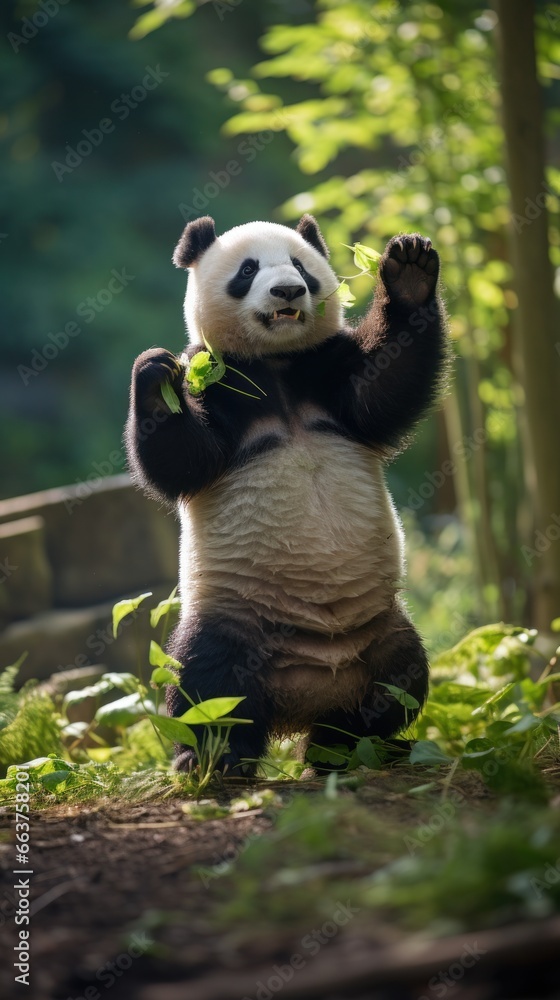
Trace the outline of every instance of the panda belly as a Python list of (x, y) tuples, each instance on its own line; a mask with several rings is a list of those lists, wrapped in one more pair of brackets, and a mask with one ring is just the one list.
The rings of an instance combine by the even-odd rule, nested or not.
[[(300, 430), (277, 447), (228, 472), (216, 485), (181, 507), (181, 593), (184, 611), (221, 611), (226, 615), (253, 611), (270, 622), (287, 624), (311, 634), (306, 644), (317, 647), (317, 662), (324, 662), (321, 637), (340, 635), (340, 666), (355, 655), (350, 635), (345, 647), (344, 634), (357, 630), (357, 636), (373, 617), (391, 608), (404, 571), (402, 529), (385, 485), (381, 462), (370, 450), (339, 435)], [(312, 650), (305, 662), (315, 662)]]

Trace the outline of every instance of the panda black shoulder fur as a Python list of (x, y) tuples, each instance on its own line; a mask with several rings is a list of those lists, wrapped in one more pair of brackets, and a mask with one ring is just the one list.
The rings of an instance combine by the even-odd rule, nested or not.
[[(381, 684), (396, 684), (424, 702), (429, 668), (422, 644), (398, 597), (404, 574), (402, 529), (384, 481), (383, 463), (402, 446), (408, 432), (437, 396), (446, 363), (445, 321), (437, 287), (439, 261), (429, 241), (417, 234), (393, 237), (382, 256), (374, 303), (356, 329), (345, 326), (325, 243), (315, 220), (306, 214), (295, 229), (266, 222), (248, 223), (217, 237), (213, 220), (206, 216), (187, 225), (174, 254), (175, 265), (189, 270), (185, 310), (190, 345), (180, 358), (159, 347), (143, 352), (134, 364), (126, 441), (132, 475), (150, 494), (177, 504), (182, 525), (180, 583), (182, 614), (168, 650), (183, 664), (182, 686), (196, 701), (224, 695), (245, 696), (238, 714), (255, 722), (233, 728), (225, 765), (238, 768), (242, 759), (261, 757), (271, 734), (308, 731), (311, 740), (325, 747), (342, 741), (333, 726), (355, 735), (389, 737), (404, 727), (404, 709)], [(202, 346), (204, 338), (263, 391), (252, 399), (215, 382), (196, 398), (184, 388), (185, 364)], [(181, 412), (173, 415), (162, 401), (161, 384), (170, 380), (181, 401)], [(178, 715), (188, 707), (175, 686), (167, 697), (170, 714)], [(227, 371), (227, 385), (245, 392), (251, 388), (240, 375)], [(176, 767), (192, 767), (193, 751), (179, 746)]]

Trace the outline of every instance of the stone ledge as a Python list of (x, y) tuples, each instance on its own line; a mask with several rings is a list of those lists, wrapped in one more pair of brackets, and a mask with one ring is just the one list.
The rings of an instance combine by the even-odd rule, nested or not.
[[(153, 588), (153, 595), (142, 604), (135, 619), (127, 618), (121, 623), (117, 640), (112, 637), (112, 601), (80, 609), (51, 610), (8, 626), (0, 636), (0, 670), (17, 661), (23, 652), (28, 652), (17, 678), (18, 687), (31, 677), (44, 681), (60, 671), (94, 666), (102, 661), (108, 670), (124, 671), (138, 674), (141, 670), (146, 680), (151, 670), (149, 663), (149, 639), (154, 638), (159, 642), (162, 634), (151, 629), (149, 621), (149, 609), (168, 596), (171, 589), (166, 585)], [(136, 597), (139, 591), (129, 592), (123, 597)]]
[(176, 582), (178, 574), (178, 525), (173, 513), (165, 511), (134, 487), (128, 475), (119, 475), (71, 486), (62, 487), (0, 501), (0, 524), (40, 515), (44, 522), (45, 547), (52, 572), (53, 602), (55, 607), (79, 607), (115, 598), (124, 592), (135, 594), (159, 584), (168, 583), (170, 590)]
[(53, 578), (45, 546), (44, 519), (36, 515), (23, 518), (0, 525), (0, 623), (30, 616), (44, 611), (52, 606)]

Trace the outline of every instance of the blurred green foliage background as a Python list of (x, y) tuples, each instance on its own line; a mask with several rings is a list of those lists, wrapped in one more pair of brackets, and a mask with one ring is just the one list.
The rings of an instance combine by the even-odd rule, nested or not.
[[(441, 254), (452, 338), (457, 357), (455, 386), (442, 411), (423, 424), (416, 442), (389, 470), (390, 487), (418, 535), (411, 570), (412, 589), (430, 577), (426, 608), (440, 595), (441, 620), (433, 618), (434, 631), (448, 625), (454, 608), (457, 637), (474, 621), (500, 614), (514, 621), (526, 608), (528, 567), (520, 553), (533, 528), (525, 481), (532, 471), (524, 447), (524, 395), (512, 362), (511, 312), (517, 307), (507, 249), (508, 201), (496, 60), (495, 13), (483, 3), (467, 0), (437, 2), (260, 0), (131, 4), (127, 0), (69, 1), (6, 0), (0, 13), (3, 111), (0, 117), (0, 255), (2, 279), (2, 363), (0, 375), (2, 497), (123, 471), (122, 437), (131, 364), (139, 352), (157, 343), (176, 351), (182, 347), (184, 275), (171, 267), (170, 255), (186, 219), (209, 212), (220, 231), (256, 218), (293, 222), (305, 210), (317, 215), (332, 250), (335, 270), (347, 276), (355, 270), (345, 245), (358, 239), (380, 251), (394, 232), (419, 230), (431, 237)], [(538, 2), (539, 75), (545, 93), (551, 258), (560, 269), (559, 183), (560, 4)], [(367, 277), (352, 283), (361, 312), (373, 289)], [(424, 549), (425, 536), (438, 538), (438, 550)]]
[[(1, 439), (2, 496), (7, 496), (79, 480), (95, 472), (121, 444), (131, 366), (136, 354), (157, 342), (178, 350), (184, 342), (182, 311), (185, 276), (173, 268), (170, 256), (184, 224), (179, 207), (233, 156), (240, 140), (225, 139), (219, 129), (229, 114), (222, 97), (204, 77), (217, 64), (229, 60), (244, 74), (257, 56), (257, 37), (280, 5), (245, 2), (222, 24), (210, 3), (187, 22), (173, 23), (137, 42), (128, 37), (139, 14), (126, 0), (100, 0), (94, 4), (71, 0), (15, 52), (7, 33), (20, 35), (22, 23), (40, 9), (34, 1), (2, 4), (0, 74), (2, 93), (0, 191), (2, 300)], [(297, 171), (286, 139), (279, 135), (272, 146), (262, 149), (211, 205), (221, 229), (258, 217), (271, 218), (278, 204), (297, 189)], [(52, 162), (64, 163), (67, 154), (108, 116), (115, 126), (74, 170), (57, 179)], [(90, 321), (76, 314), (80, 304), (107, 288), (113, 268), (135, 277)], [(30, 365), (58, 333), (73, 320), (82, 328), (44, 369), (25, 380), (16, 368)], [(148, 66), (167, 74), (134, 108), (112, 103), (141, 85)]]

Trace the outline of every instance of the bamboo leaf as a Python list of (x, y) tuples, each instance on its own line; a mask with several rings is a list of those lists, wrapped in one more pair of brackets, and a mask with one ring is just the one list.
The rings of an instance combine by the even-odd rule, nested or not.
[(160, 388), (161, 394), (163, 399), (171, 413), (176, 414), (181, 412), (181, 404), (179, 399), (173, 388), (169, 382), (165, 381)]

